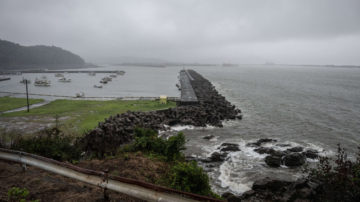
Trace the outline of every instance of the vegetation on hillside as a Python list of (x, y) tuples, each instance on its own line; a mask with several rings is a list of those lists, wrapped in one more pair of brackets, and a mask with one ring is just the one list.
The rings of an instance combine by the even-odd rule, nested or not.
[(68, 51), (58, 47), (52, 46), (45, 46), (41, 45), (35, 46), (22, 46), (18, 44), (4, 40), (0, 40), (0, 64), (9, 64), (13, 65), (14, 64), (84, 64), (85, 62), (81, 57)]
[[(27, 100), (26, 98), (22, 98), (4, 97), (0, 97), (0, 104), (1, 102), (0, 108), (0, 112), (6, 111), (22, 107), (27, 106)], [(29, 105), (30, 105), (42, 102), (45, 100), (41, 99), (29, 99)]]

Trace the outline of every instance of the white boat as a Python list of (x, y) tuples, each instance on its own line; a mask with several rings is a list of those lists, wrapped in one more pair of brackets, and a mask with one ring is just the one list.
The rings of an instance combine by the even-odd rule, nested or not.
[(118, 71), (117, 74), (119, 75), (123, 75), (127, 72), (123, 71)]
[(63, 77), (65, 76), (61, 73), (55, 73), (55, 77)]
[(39, 78), (42, 79), (43, 79), (47, 80), (47, 76), (43, 75)]
[(102, 81), (112, 81), (112, 78), (111, 77), (107, 77), (107, 76), (103, 78), (102, 77)]
[(94, 85), (95, 88), (102, 88), (104, 86), (101, 85), (97, 86), (99, 85)]
[(95, 72), (92, 71), (87, 74), (90, 76), (96, 76), (96, 72)]
[(23, 79), (19, 82), (25, 84), (27, 83), (30, 84), (31, 82), (31, 80), (29, 79), (25, 79), (23, 76)]
[(118, 76), (115, 74), (113, 74), (108, 77), (111, 77), (116, 78)]
[(109, 83), (105, 80), (106, 81), (103, 80), (99, 82), (102, 83), (106, 84)]
[(50, 86), (51, 85), (51, 81), (46, 79), (37, 79), (37, 77), (34, 83), (35, 86)]
[(22, 72), (16, 72), (16, 75), (22, 75)]
[(63, 77), (57, 80), (60, 82), (71, 82), (71, 79), (65, 77)]
[(84, 97), (85, 95), (85, 93), (81, 92), (80, 93), (76, 93), (76, 97)]

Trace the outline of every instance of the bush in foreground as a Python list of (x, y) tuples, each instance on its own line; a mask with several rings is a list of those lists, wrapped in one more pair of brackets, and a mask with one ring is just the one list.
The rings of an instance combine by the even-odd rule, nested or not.
[(319, 157), (319, 163), (317, 167), (311, 169), (307, 168), (303, 171), (308, 174), (307, 178), (312, 181), (319, 182), (322, 186), (321, 192), (317, 194), (316, 199), (318, 201), (330, 201), (328, 202), (337, 201), (360, 201), (360, 146), (359, 149), (355, 156), (356, 160), (354, 162), (349, 160), (347, 157), (346, 149), (341, 148), (339, 143), (337, 152), (336, 159), (332, 159), (328, 157)]
[(58, 116), (55, 116), (56, 122), (54, 127), (49, 128), (45, 128), (41, 130), (29, 137), (25, 137), (20, 134), (16, 133), (7, 133), (5, 129), (0, 132), (0, 147), (15, 150), (22, 150), (25, 152), (30, 153), (49, 158), (60, 161), (65, 161), (79, 160), (81, 152), (76, 147), (72, 145), (74, 138), (68, 135), (65, 135), (60, 129), (61, 124), (58, 121)]
[(171, 137), (167, 140), (162, 138), (158, 136), (154, 130), (148, 129), (136, 128), (134, 129), (135, 137), (135, 142), (133, 146), (133, 151), (144, 151), (157, 154), (157, 155), (164, 156), (166, 160), (171, 161), (179, 159), (184, 156), (182, 151), (186, 149), (184, 145), (186, 142), (185, 137), (182, 132), (181, 132), (176, 135)]

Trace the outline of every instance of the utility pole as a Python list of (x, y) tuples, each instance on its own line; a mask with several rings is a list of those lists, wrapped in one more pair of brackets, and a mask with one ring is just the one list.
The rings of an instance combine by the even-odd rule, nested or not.
[(29, 105), (28, 92), (28, 87), (27, 83), (28, 85), (28, 81), (26, 78), (25, 82), (26, 84), (26, 89), (27, 99), (27, 103), (28, 113), (29, 111)]

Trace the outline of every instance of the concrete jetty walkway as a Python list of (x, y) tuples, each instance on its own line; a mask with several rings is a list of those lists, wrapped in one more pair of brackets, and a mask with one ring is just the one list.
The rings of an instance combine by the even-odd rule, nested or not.
[[(181, 85), (181, 102), (180, 100), (181, 105), (191, 105), (199, 103), (196, 95), (194, 91), (190, 82), (190, 76), (186, 70), (181, 70), (180, 73), (180, 77), (179, 77)], [(192, 77), (191, 79), (193, 79)]]

